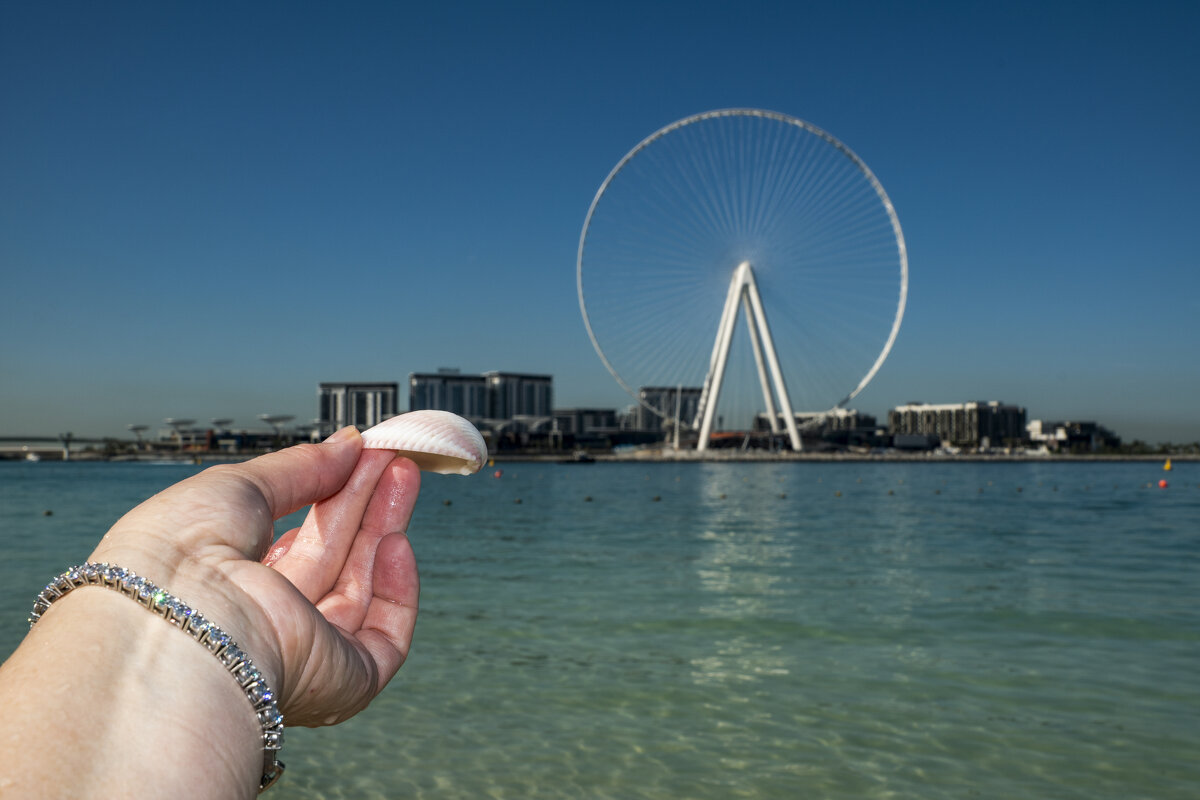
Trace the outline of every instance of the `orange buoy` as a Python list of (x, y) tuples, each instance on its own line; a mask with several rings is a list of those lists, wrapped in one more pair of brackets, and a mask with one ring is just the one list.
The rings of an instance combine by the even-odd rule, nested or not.
[(493, 478), (498, 478), (502, 477), (503, 471), (498, 469), (493, 474)]
[(1159, 479), (1158, 485), (1160, 489), (1164, 489), (1168, 488), (1168, 481), (1165, 479)]

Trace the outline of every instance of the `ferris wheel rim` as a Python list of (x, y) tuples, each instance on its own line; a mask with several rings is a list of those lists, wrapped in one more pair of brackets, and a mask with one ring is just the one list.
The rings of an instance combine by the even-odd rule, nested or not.
[(646, 403), (628, 384), (608, 359), (594, 331), (585, 300), (583, 282), (583, 260), (588, 234), (596, 208), (612, 182), (637, 154), (668, 134), (683, 127), (707, 120), (728, 117), (754, 117), (773, 120), (798, 127), (824, 140), (845, 156), (863, 175), (880, 200), (895, 236), (900, 270), (900, 286), (896, 313), (884, 345), (872, 365), (853, 390), (825, 411), (843, 408), (866, 388), (882, 366), (892, 349), (897, 338), (907, 304), (908, 282), (908, 259), (904, 235), (892, 202), (875, 174), (855, 152), (827, 131), (805, 120), (777, 111), (744, 107), (732, 107), (702, 112), (685, 117), (660, 128), (643, 139), (621, 158), (604, 179), (589, 206), (580, 235), (576, 262), (577, 296), (586, 331), (595, 351), (606, 368), (622, 389), (640, 405), (661, 417), (663, 412)]

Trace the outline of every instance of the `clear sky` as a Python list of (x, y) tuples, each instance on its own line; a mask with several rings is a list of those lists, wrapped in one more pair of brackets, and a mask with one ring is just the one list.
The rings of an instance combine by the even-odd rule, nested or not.
[(233, 417), (237, 427), (257, 426), (260, 412), (315, 417), (318, 381), (406, 380), (408, 373), (446, 366), (553, 373), (557, 405), (622, 406), (627, 402), (590, 347), (575, 299), (575, 256), (584, 215), (603, 177), (632, 146), (663, 125), (698, 112), (734, 106), (772, 109), (805, 119), (839, 137), (873, 169), (896, 207), (907, 241), (911, 273), (908, 311), (892, 356), (854, 405), (877, 416), (906, 401), (1004, 400), (1027, 407), (1030, 418), (1099, 420), (1127, 439), (1200, 441), (1200, 4), (1192, 2), (894, 2), (319, 3), (5, 2), (0, 19), (0, 434), (125, 435), (128, 423), (159, 425), (164, 417)]

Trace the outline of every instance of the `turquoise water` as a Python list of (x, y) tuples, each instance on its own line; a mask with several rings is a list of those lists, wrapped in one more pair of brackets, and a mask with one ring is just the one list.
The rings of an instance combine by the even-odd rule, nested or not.
[[(372, 708), (336, 729), (289, 729), (281, 798), (1192, 798), (1200, 777), (1200, 464), (1177, 464), (1170, 474), (1155, 464), (839, 464), (504, 465), (502, 478), (427, 476), (411, 533), (422, 568), (422, 610), (412, 657)], [(129, 464), (1, 464), (0, 471), (0, 656), (16, 647), (31, 600), (50, 575), (85, 558), (93, 542), (126, 508), (196, 468)]]

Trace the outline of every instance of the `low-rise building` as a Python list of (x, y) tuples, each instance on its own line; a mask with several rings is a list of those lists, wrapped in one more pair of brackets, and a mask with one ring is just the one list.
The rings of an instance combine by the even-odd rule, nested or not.
[(570, 408), (568, 409), (556, 409), (553, 415), (557, 424), (557, 428), (562, 434), (570, 436), (601, 433), (610, 433), (618, 429), (617, 413), (615, 409), (585, 408)]
[[(836, 408), (823, 412), (795, 412), (794, 417), (797, 425), (807, 431), (819, 432), (850, 431), (876, 428), (876, 420), (874, 416), (851, 409)], [(769, 416), (765, 413), (756, 414), (753, 430), (758, 431), (766, 431), (770, 429)], [(777, 412), (779, 430), (784, 430), (784, 412)]]
[(1033, 420), (1027, 425), (1027, 433), (1032, 443), (1041, 445), (1052, 451), (1085, 452), (1096, 452), (1107, 449), (1114, 449), (1120, 446), (1121, 440), (1110, 430), (1094, 422), (1049, 421)]

